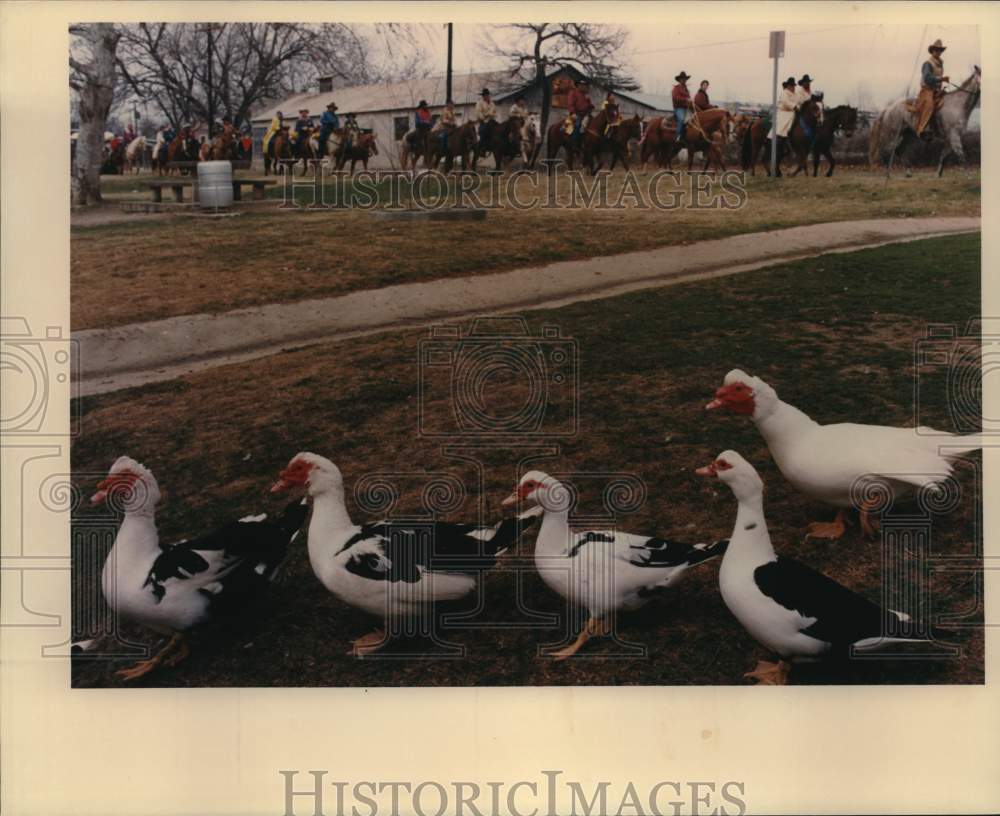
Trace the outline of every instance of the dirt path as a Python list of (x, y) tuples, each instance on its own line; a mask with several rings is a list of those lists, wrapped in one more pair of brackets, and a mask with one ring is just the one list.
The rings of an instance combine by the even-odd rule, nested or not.
[(401, 328), (408, 328), (483, 314), (558, 307), (576, 302), (613, 296), (626, 292), (739, 273), (832, 251), (846, 251), (981, 229), (977, 217), (919, 218), (828, 223), (732, 237), (613, 256), (563, 262), (493, 274), (399, 285), (335, 297), (237, 310), (219, 315), (191, 315), (100, 330), (85, 330), (72, 335), (80, 344), (81, 371), (77, 373), (80, 395), (97, 394), (179, 377), (190, 372), (270, 355), (283, 350)]

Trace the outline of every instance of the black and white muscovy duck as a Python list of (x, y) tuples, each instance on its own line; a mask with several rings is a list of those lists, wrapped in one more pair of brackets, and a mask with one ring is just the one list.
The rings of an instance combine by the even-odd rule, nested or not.
[[(314, 505), (308, 532), (308, 553), (313, 570), (320, 581), (335, 597), (384, 621), (423, 614), (435, 602), (459, 600), (475, 590), (479, 576), (495, 565), (497, 559), (537, 519), (530, 517), (503, 520), (492, 526), (437, 521), (417, 524), (387, 520), (358, 526), (352, 522), (346, 508), (342, 474), (333, 462), (314, 453), (302, 452), (293, 457), (272, 488), (274, 492), (303, 486)], [(391, 640), (384, 627), (353, 641), (351, 654), (362, 656), (379, 650)]]
[(275, 576), (309, 511), (305, 501), (290, 503), (279, 516), (271, 521), (265, 513), (241, 518), (204, 535), (170, 544), (160, 543), (154, 516), (161, 494), (151, 470), (125, 455), (117, 459), (91, 499), (94, 505), (108, 500), (124, 509), (124, 518), (102, 572), (102, 591), (110, 606), (120, 615), (170, 638), (164, 647), (150, 659), (116, 673), (125, 680), (136, 680), (161, 665), (174, 666), (190, 654), (185, 633), (242, 609), (257, 598)]
[(792, 662), (812, 662), (828, 657), (847, 657), (851, 648), (873, 652), (884, 646), (927, 639), (905, 635), (913, 628), (909, 615), (883, 608), (828, 577), (774, 551), (763, 512), (763, 483), (755, 469), (735, 451), (724, 451), (711, 464), (696, 471), (699, 475), (718, 478), (730, 487), (739, 504), (733, 533), (718, 575), (723, 601), (749, 634), (780, 657), (779, 663), (759, 662), (756, 668), (745, 675), (770, 685), (787, 684)]
[(723, 540), (707, 543), (689, 543), (613, 530), (570, 530), (569, 519), (571, 492), (555, 478), (539, 471), (531, 471), (521, 478), (516, 489), (503, 504), (530, 503), (542, 508), (543, 520), (535, 545), (535, 564), (540, 576), (549, 587), (572, 603), (588, 610), (590, 617), (575, 642), (549, 655), (560, 660), (573, 656), (592, 637), (610, 634), (610, 615), (616, 609), (633, 610), (645, 605), (657, 592), (674, 586), (688, 568), (721, 555), (729, 542)]
[[(798, 490), (809, 497), (838, 508), (835, 522), (811, 524), (806, 538), (837, 539), (845, 533), (846, 512), (864, 493), (863, 484), (874, 477), (890, 485), (898, 497), (912, 494), (921, 489), (940, 490), (940, 482), (952, 474), (954, 460), (981, 447), (981, 437), (944, 434), (928, 428), (902, 428), (845, 423), (821, 425), (801, 411), (779, 399), (774, 389), (760, 379), (737, 369), (729, 372), (712, 400), (705, 406), (709, 410), (723, 409), (752, 418), (764, 438), (775, 461), (785, 478)], [(877, 528), (868, 511), (875, 507), (874, 500), (859, 507), (860, 521), (864, 535), (875, 536)]]

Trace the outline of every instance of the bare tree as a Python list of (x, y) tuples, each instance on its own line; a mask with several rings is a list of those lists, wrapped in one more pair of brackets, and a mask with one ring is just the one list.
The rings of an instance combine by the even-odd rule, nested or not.
[(539, 84), (542, 93), (541, 126), (543, 137), (547, 136), (548, 122), (551, 105), (551, 88), (546, 76), (554, 69), (570, 66), (574, 67), (596, 82), (610, 89), (633, 90), (638, 88), (638, 84), (630, 73), (623, 55), (628, 37), (627, 29), (613, 26), (584, 23), (513, 23), (494, 27), (494, 31), (503, 38), (503, 42), (488, 31), (483, 48), (490, 56), (506, 59), (511, 77)]
[[(265, 103), (310, 88), (319, 74), (333, 77), (339, 86), (381, 81), (386, 73), (403, 66), (404, 70), (417, 70), (423, 54), (412, 39), (407, 49), (399, 49), (411, 56), (403, 61), (391, 55), (386, 59), (376, 58), (377, 48), (366, 30), (337, 23), (313, 24), (273, 23), (142, 23), (124, 26), (122, 44), (117, 62), (134, 95), (153, 105), (175, 127), (191, 121), (228, 115), (237, 126), (248, 120), (252, 109)], [(389, 37), (405, 37), (409, 33), (405, 26), (378, 26), (370, 31)]]
[(80, 125), (77, 138), (74, 175), (75, 199), (81, 205), (101, 202), (100, 174), (105, 123), (114, 98), (116, 76), (115, 59), (120, 33), (111, 23), (77, 24), (70, 28), (73, 41), (69, 58), (71, 88), (76, 92)]

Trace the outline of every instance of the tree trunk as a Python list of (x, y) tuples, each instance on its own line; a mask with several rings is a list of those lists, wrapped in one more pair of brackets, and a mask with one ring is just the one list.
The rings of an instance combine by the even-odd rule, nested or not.
[(542, 149), (546, 152), (539, 154), (547, 156), (548, 122), (550, 114), (551, 102), (551, 84), (546, 76), (545, 63), (536, 63), (536, 79), (540, 82), (542, 95), (541, 102), (540, 131)]
[(71, 63), (77, 76), (73, 83), (79, 95), (80, 126), (77, 139), (74, 186), (76, 204), (83, 205), (101, 203), (100, 180), (103, 140), (107, 117), (112, 104), (116, 76), (115, 55), (119, 35), (111, 23), (98, 23), (82, 26), (74, 30), (90, 44), (91, 61), (85, 64)]

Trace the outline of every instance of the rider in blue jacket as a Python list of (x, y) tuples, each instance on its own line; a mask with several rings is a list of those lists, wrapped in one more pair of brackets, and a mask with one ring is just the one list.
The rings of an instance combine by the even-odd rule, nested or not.
[(326, 154), (328, 137), (336, 130), (340, 130), (340, 122), (339, 117), (336, 112), (338, 108), (334, 102), (330, 102), (326, 107), (326, 111), (322, 115), (320, 121), (319, 148), (319, 155), (321, 158)]

